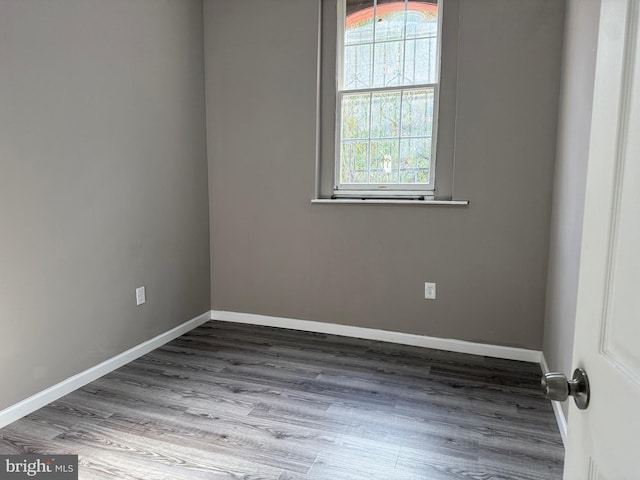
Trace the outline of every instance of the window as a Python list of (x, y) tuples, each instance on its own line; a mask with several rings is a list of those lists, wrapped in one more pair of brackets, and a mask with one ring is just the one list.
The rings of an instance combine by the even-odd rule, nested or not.
[(335, 181), (334, 196), (372, 196), (433, 195), (435, 183), (436, 137), (439, 91), (439, 68), (440, 26), (437, 3), (405, 0), (338, 0), (337, 61)]

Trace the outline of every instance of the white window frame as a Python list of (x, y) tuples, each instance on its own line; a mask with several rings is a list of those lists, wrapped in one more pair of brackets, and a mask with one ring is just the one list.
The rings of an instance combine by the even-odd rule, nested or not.
[[(342, 87), (344, 83), (344, 67), (343, 60), (346, 23), (346, 0), (337, 0), (336, 74), (335, 143), (334, 183), (333, 194), (334, 198), (347, 197), (414, 197), (434, 198), (435, 194), (436, 172), (436, 160), (440, 95), (441, 72), (442, 32), (442, 0), (437, 0), (438, 10), (437, 44), (436, 63), (436, 75), (437, 83), (433, 83), (409, 85), (386, 87), (374, 87), (361, 89), (345, 90)], [(372, 93), (395, 91), (406, 91), (432, 88), (434, 92), (434, 98), (431, 143), (430, 178), (428, 183), (415, 184), (389, 183), (341, 183), (340, 173), (341, 169), (342, 99), (345, 94)], [(375, 21), (373, 36), (375, 37)]]

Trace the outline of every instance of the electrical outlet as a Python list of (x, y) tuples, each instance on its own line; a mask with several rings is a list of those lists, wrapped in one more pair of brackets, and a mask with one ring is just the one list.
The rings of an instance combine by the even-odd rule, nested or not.
[(145, 286), (141, 286), (143, 287), (136, 288), (136, 304), (139, 305), (143, 304), (147, 301), (146, 300)]
[(436, 283), (433, 283), (425, 282), (425, 299), (436, 299)]

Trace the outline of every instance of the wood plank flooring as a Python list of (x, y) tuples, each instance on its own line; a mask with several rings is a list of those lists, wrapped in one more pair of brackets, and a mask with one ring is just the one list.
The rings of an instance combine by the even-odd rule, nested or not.
[(79, 479), (390, 480), (552, 480), (561, 478), (564, 452), (550, 403), (541, 396), (539, 386), (541, 372), (538, 365), (342, 337), (228, 323), (211, 322), (0, 430), (0, 453), (79, 454)]

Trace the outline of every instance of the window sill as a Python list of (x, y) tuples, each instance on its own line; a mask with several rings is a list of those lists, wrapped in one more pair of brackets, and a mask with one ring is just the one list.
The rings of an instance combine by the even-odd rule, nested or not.
[(468, 206), (470, 202), (467, 200), (436, 200), (384, 199), (361, 199), (357, 198), (327, 199), (312, 199), (310, 203), (314, 204), (337, 205), (335, 204), (355, 205), (402, 205), (425, 206)]

